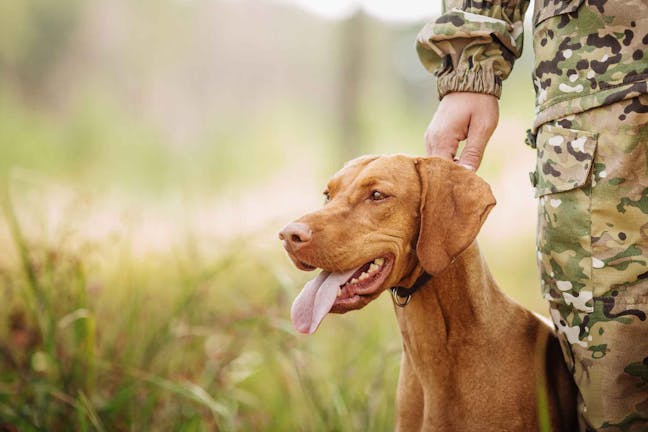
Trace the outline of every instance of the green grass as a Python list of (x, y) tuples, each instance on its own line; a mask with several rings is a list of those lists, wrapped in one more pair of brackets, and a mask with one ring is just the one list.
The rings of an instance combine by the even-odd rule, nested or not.
[(25, 234), (9, 199), (3, 200), (3, 209), (13, 243), (0, 270), (0, 290), (2, 294), (0, 336), (0, 424), (23, 431), (92, 430), (187, 430), (390, 430), (393, 426), (395, 390), (400, 354), (400, 341), (389, 302), (380, 301), (354, 316), (329, 317), (318, 334), (309, 338), (295, 335), (288, 319), (290, 304), (303, 279), (279, 253), (257, 248), (254, 236), (223, 245), (221, 255), (205, 258), (190, 247), (143, 258), (129, 254), (128, 239), (84, 245), (59, 244), (55, 248)]

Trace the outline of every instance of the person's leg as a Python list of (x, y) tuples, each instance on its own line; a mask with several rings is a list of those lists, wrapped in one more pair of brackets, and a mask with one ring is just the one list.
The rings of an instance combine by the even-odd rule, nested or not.
[(562, 339), (566, 361), (572, 369), (580, 392), (579, 411), (582, 431), (648, 431), (648, 253), (648, 95), (635, 98), (585, 112), (542, 126), (538, 138), (538, 169), (540, 200), (538, 234), (538, 254), (543, 291), (550, 304), (551, 315)]

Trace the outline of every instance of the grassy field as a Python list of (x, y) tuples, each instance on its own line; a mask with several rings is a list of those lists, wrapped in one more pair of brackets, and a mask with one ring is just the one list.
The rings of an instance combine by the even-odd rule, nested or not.
[(330, 319), (316, 338), (296, 337), (286, 314), (299, 281), (279, 254), (254, 247), (254, 238), (238, 238), (221, 249), (225, 252), (206, 259), (188, 246), (170, 254), (140, 258), (130, 255), (128, 239), (114, 239), (108, 244), (78, 244), (71, 250), (63, 243), (54, 248), (26, 239), (7, 199), (3, 204), (17, 261), (0, 269), (2, 296), (0, 314), (6, 322), (0, 334), (0, 417), (6, 430), (388, 430), (393, 421), (393, 400), (400, 346), (389, 305), (384, 301), (356, 317)]
[[(9, 162), (2, 183), (0, 222), (0, 320), (0, 430), (40, 431), (213, 430), (391, 430), (393, 423), (393, 403), (400, 356), (400, 341), (387, 297), (356, 316), (330, 318), (315, 338), (297, 337), (289, 321), (289, 304), (307, 277), (295, 270), (284, 255), (275, 236), (279, 222), (267, 222), (261, 213), (257, 229), (251, 231), (244, 226), (225, 235), (184, 218), (173, 210), (173, 192), (153, 200), (156, 178), (138, 186), (125, 182), (127, 194), (117, 202), (101, 194), (102, 187), (81, 187), (78, 179), (71, 184), (59, 171), (58, 160), (48, 160), (28, 151), (55, 141), (67, 131), (33, 119), (30, 128), (13, 128), (21, 134), (13, 138), (28, 144), (21, 149), (3, 148)], [(139, 188), (147, 190), (145, 203), (133, 206)], [(209, 193), (197, 187), (196, 196), (204, 198)], [(216, 223), (233, 225), (216, 214)], [(131, 131), (127, 134), (135, 144), (137, 135)]]

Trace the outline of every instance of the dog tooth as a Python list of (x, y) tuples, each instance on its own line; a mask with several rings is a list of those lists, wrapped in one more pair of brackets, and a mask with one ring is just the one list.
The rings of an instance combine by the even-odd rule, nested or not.
[(366, 279), (370, 276), (365, 272), (364, 272), (359, 276), (359, 280), (361, 281)]
[(356, 278), (352, 278), (354, 279), (351, 279), (350, 283), (353, 284), (358, 282), (358, 279)]
[(382, 266), (384, 263), (384, 258), (379, 258), (374, 261), (374, 263), (378, 266)]
[(339, 288), (339, 290), (337, 296), (338, 297), (340, 297), (342, 294), (342, 288)]
[(375, 264), (373, 262), (368, 269), (369, 273), (373, 273), (374, 272), (380, 268), (381, 267)]

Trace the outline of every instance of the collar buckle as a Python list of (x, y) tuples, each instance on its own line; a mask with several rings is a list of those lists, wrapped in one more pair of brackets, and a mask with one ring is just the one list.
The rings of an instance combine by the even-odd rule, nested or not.
[[(404, 296), (399, 295), (398, 290), (399, 287), (394, 287), (390, 289), (393, 299), (394, 302), (396, 306), (403, 308), (410, 302), (411, 298), (411, 294), (406, 294), (408, 295)], [(406, 300), (401, 300), (403, 298)]]
[(408, 305), (411, 299), (412, 295), (426, 284), (430, 280), (432, 276), (425, 271), (416, 281), (413, 287), (409, 289), (404, 288), (399, 286), (390, 288), (394, 304), (399, 307), (403, 308)]

